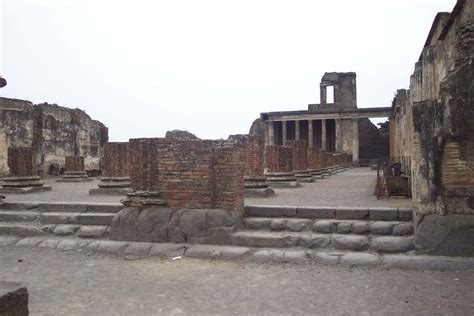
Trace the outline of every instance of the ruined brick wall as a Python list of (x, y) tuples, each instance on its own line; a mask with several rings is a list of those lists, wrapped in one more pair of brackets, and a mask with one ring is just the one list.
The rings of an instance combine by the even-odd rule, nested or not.
[(27, 176), (36, 176), (37, 174), (36, 157), (32, 148), (30, 147), (16, 147), (14, 148), (8, 148), (8, 157), (9, 175), (18, 177)]
[(320, 150), (314, 147), (310, 147), (308, 150), (308, 168), (312, 170), (317, 170), (321, 168)]
[(103, 176), (108, 177), (128, 177), (130, 173), (129, 172), (128, 146), (128, 142), (110, 142), (105, 144), (104, 149), (104, 154), (102, 166), (103, 172)]
[(292, 163), (293, 156), (292, 151), (292, 147), (288, 146), (282, 146), (276, 145), (278, 146), (266, 146), (266, 167), (268, 172), (293, 172), (293, 161)]
[(265, 147), (264, 143), (263, 138), (258, 135), (232, 135), (229, 137), (229, 141), (233, 142), (243, 150), (243, 156), (245, 167), (245, 176), (264, 176), (264, 165)]
[(287, 146), (291, 147), (292, 157), (292, 171), (303, 171), (308, 170), (308, 146), (306, 141), (304, 140), (292, 140), (287, 142)]
[(34, 105), (28, 101), (5, 98), (0, 98), (0, 173), (6, 174), (8, 170), (7, 161), (7, 151), (8, 147), (24, 146), (33, 147), (37, 158), (38, 168), (47, 174), (51, 164), (56, 164), (62, 166), (65, 162), (65, 156), (72, 155), (83, 155), (85, 159), (87, 169), (100, 169), (100, 159), (103, 153), (103, 145), (108, 141), (108, 130), (102, 123), (93, 120), (81, 110), (75, 110), (49, 104)]
[(236, 146), (217, 145), (211, 140), (181, 140), (158, 138), (148, 138), (144, 139), (131, 139), (129, 143), (130, 174), (133, 191), (159, 191), (170, 207), (175, 208), (223, 208), (234, 211), (239, 210), (243, 207), (243, 176), (244, 168), (241, 149)]
[(65, 159), (65, 172), (81, 172), (85, 171), (84, 162), (84, 157), (80, 156), (66, 156)]

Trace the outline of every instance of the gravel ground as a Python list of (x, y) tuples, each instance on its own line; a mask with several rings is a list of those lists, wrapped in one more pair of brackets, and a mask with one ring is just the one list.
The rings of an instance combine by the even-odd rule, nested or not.
[(280, 205), (303, 206), (331, 206), (338, 207), (343, 206), (366, 207), (375, 207), (379, 206), (386, 207), (411, 207), (411, 199), (402, 198), (378, 199), (373, 195), (376, 181), (376, 171), (373, 171), (368, 168), (354, 168), (344, 172), (332, 175), (330, 177), (311, 183), (303, 183), (302, 187), (294, 189), (275, 189), (276, 196), (269, 198), (246, 198), (246, 205)]
[[(375, 206), (398, 207), (411, 207), (411, 200), (402, 198), (394, 198), (377, 200), (373, 194), (376, 176), (376, 171), (372, 171), (368, 168), (355, 168), (345, 172), (333, 175), (325, 179), (320, 180), (314, 183), (304, 183), (302, 187), (294, 189), (276, 189), (276, 196), (269, 198), (249, 198), (244, 202), (248, 205), (280, 205), (303, 206), (351, 206), (366, 207)], [(97, 188), (97, 178), (90, 182), (78, 183), (57, 183), (53, 177), (46, 180), (46, 185), (52, 186), (53, 190), (48, 192), (44, 192), (27, 194), (4, 194), (9, 202), (31, 201), (56, 202), (93, 202), (118, 203), (124, 197), (102, 195), (100, 196), (88, 194), (90, 188)]]
[(265, 264), (184, 259), (173, 261), (165, 261), (153, 258), (131, 261), (96, 254), (64, 252), (38, 248), (0, 247), (0, 280), (20, 282), (27, 286), (30, 294), (30, 315), (118, 315), (243, 314), (266, 315), (273, 314), (306, 315), (471, 315), (474, 310), (474, 272), (407, 271), (392, 269), (373, 268), (369, 269), (339, 267), (341, 266)]

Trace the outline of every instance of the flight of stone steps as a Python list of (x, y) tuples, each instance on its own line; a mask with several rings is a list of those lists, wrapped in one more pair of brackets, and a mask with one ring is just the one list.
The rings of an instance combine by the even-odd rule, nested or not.
[(106, 203), (100, 204), (74, 203), (75, 204), (57, 203), (3, 203), (0, 207), (0, 235), (8, 235), (26, 237), (51, 235), (64, 236), (74, 236), (84, 238), (104, 238), (108, 237), (113, 217), (119, 210), (124, 207), (120, 204), (110, 204)]
[(307, 207), (257, 206), (247, 206), (245, 209), (244, 228), (233, 234), (232, 239), (233, 244), (238, 246), (280, 248), (297, 247), (313, 249), (332, 249), (344, 251), (364, 251), (382, 253), (405, 253), (413, 249), (413, 234), (412, 211), (408, 209), (386, 208), (353, 208), (349, 207), (331, 208)]

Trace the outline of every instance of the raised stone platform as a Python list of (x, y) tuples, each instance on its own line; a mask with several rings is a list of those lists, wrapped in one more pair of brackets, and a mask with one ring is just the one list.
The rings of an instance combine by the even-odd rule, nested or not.
[(274, 196), (275, 193), (273, 189), (269, 188), (269, 184), (266, 181), (266, 176), (244, 176), (244, 189), (245, 187), (244, 193), (245, 197), (269, 197)]
[(131, 186), (130, 177), (101, 177), (98, 186), (99, 188), (89, 190), (89, 195), (124, 195), (132, 193)]
[(11, 194), (20, 194), (35, 193), (40, 192), (51, 191), (53, 187), (49, 186), (43, 186), (41, 187), (6, 187), (0, 188), (0, 193)]
[(53, 190), (51, 186), (44, 186), (44, 183), (39, 176), (15, 176), (13, 177), (9, 177), (3, 178), (2, 188), (0, 188), (0, 193), (6, 193), (21, 194), (38, 192), (49, 191)]
[(295, 171), (295, 176), (299, 182), (303, 182), (307, 183), (314, 182), (314, 180), (310, 172), (308, 171), (297, 171), (296, 173)]
[(266, 174), (267, 181), (270, 187), (273, 188), (295, 188), (301, 186), (301, 185), (295, 176), (295, 174), (291, 172), (274, 172), (270, 173)]
[(0, 281), (0, 315), (5, 316), (22, 316), (29, 315), (28, 304), (28, 293), (27, 288), (18, 283), (10, 282)]
[(114, 195), (121, 196), (126, 195), (132, 192), (133, 191), (129, 188), (98, 188), (94, 189), (90, 189), (89, 192), (90, 195)]
[(61, 179), (55, 180), (58, 182), (84, 182), (93, 181), (93, 179), (88, 177), (86, 173), (86, 172), (73, 171), (69, 171), (64, 173)]
[(275, 191), (272, 188), (268, 187), (266, 188), (251, 188), (247, 189), (247, 188), (244, 189), (244, 193), (245, 197), (260, 197), (262, 198), (271, 197), (275, 195)]

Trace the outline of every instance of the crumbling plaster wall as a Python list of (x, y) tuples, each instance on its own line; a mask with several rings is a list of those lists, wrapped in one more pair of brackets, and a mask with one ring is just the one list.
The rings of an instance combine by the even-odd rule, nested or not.
[(44, 103), (35, 105), (28, 101), (0, 97), (0, 173), (4, 175), (8, 174), (7, 157), (7, 151), (8, 147), (32, 146), (37, 154), (38, 169), (47, 174), (51, 164), (57, 164), (62, 167), (65, 162), (65, 156), (78, 155), (84, 156), (86, 169), (100, 169), (100, 159), (103, 154), (103, 145), (108, 141), (108, 130), (103, 124), (91, 119), (83, 110), (65, 108), (57, 105)]

